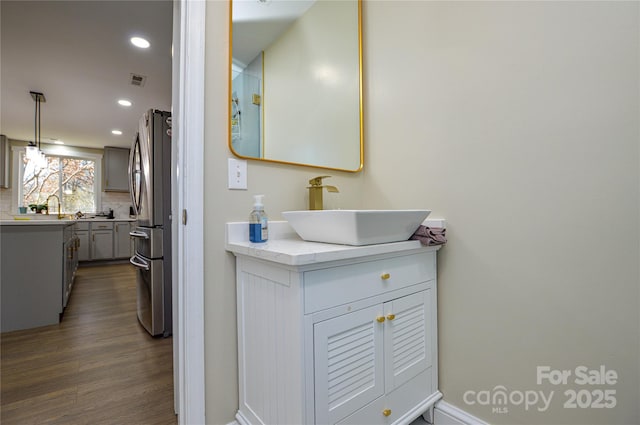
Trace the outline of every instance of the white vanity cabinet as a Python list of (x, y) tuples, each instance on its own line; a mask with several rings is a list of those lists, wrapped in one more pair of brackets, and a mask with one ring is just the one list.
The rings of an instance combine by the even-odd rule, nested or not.
[[(361, 247), (334, 246), (336, 251), (326, 254), (332, 245), (298, 241), (292, 243), (276, 241), (263, 245), (227, 246), (236, 256), (237, 280), (240, 408), (236, 417), (240, 424), (408, 424), (424, 413), (429, 415), (434, 404), (442, 396), (437, 387), (436, 247), (423, 247), (416, 241)], [(304, 256), (295, 256), (298, 248), (306, 252)], [(314, 255), (314, 247), (326, 251)]]
[(314, 327), (314, 365), (316, 408), (316, 423), (364, 424), (383, 424), (392, 423), (410, 411), (433, 393), (432, 364), (431, 352), (432, 348), (430, 326), (431, 320), (431, 288), (390, 301), (318, 323)]

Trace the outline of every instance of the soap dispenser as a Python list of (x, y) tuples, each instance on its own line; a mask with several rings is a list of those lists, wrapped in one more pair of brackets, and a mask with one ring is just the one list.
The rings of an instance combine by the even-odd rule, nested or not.
[(250, 241), (257, 243), (266, 242), (268, 239), (268, 219), (264, 210), (263, 199), (264, 195), (254, 195), (254, 203), (253, 210), (250, 215), (249, 226), (249, 231)]

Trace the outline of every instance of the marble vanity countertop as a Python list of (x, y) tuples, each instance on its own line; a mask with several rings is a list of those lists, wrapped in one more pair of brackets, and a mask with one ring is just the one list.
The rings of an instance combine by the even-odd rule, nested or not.
[[(232, 222), (226, 224), (226, 250), (238, 255), (243, 255), (292, 266), (301, 266), (324, 262), (349, 259), (396, 252), (403, 252), (409, 250), (438, 250), (440, 246), (424, 247), (419, 241), (413, 240), (381, 244), (358, 246), (353, 246), (323, 243), (309, 242), (302, 240), (293, 230), (286, 221), (269, 221), (269, 240), (264, 243), (253, 243), (249, 241), (248, 222)], [(444, 224), (444, 219), (439, 221)]]

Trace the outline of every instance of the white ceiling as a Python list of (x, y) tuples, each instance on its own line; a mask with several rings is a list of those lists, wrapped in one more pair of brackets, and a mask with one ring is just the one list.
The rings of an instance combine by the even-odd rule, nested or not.
[[(124, 1), (102, 0), (80, 1), (13, 1), (1, 0), (0, 5), (1, 20), (0, 95), (0, 133), (17, 140), (33, 140), (35, 104), (29, 91), (43, 92), (47, 101), (41, 105), (41, 143), (49, 143), (51, 138), (60, 139), (68, 146), (94, 147), (113, 146), (129, 147), (136, 133), (138, 120), (148, 108), (171, 110), (171, 72), (172, 4), (171, 0), (155, 1)], [(128, 39), (135, 35), (145, 37), (152, 45), (145, 50), (134, 47)], [(131, 73), (140, 74), (148, 77), (143, 88), (130, 85)], [(129, 100), (134, 104), (126, 109), (116, 103), (121, 97)], [(122, 136), (111, 135), (111, 129), (122, 129)]]

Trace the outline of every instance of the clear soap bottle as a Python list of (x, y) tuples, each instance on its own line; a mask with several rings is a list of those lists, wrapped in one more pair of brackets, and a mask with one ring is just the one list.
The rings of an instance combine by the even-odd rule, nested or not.
[(249, 233), (251, 242), (259, 243), (268, 241), (268, 219), (264, 210), (263, 199), (264, 195), (254, 195), (254, 203), (253, 210), (250, 215), (249, 226), (250, 226)]

